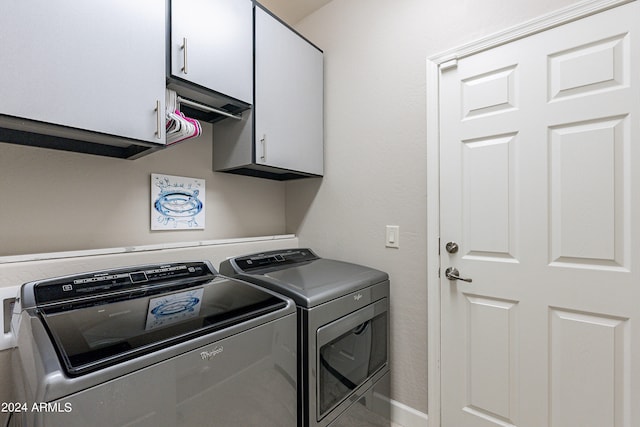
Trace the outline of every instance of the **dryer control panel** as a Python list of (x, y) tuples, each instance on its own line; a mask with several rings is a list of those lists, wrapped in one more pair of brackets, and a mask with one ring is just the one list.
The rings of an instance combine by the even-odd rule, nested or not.
[(286, 250), (273, 251), (239, 257), (234, 259), (236, 265), (235, 272), (239, 273), (243, 272), (248, 273), (267, 268), (286, 265), (288, 266), (313, 261), (320, 258), (309, 249), (290, 249)]

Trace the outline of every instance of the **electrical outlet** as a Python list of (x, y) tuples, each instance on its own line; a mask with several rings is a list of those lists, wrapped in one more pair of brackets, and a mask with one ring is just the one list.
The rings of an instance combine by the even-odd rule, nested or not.
[(395, 225), (386, 225), (386, 242), (385, 246), (391, 248), (399, 248), (399, 226)]

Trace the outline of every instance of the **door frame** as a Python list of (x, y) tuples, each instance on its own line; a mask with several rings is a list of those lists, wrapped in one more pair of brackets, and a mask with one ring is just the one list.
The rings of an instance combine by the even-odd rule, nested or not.
[(504, 44), (512, 42), (624, 4), (631, 3), (637, 0), (585, 0), (472, 42), (430, 57), (426, 60), (426, 70), (427, 170), (427, 308), (428, 376), (428, 427), (441, 427), (441, 373), (440, 369), (441, 351), (441, 308), (440, 247), (440, 155), (439, 78), (440, 72), (457, 66), (458, 60)]

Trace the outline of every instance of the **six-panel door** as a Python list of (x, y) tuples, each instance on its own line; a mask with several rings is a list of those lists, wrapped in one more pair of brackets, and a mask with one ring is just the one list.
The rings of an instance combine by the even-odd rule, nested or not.
[(452, 255), (442, 250), (441, 271), (454, 266), (470, 283), (442, 278), (442, 425), (446, 427), (505, 426), (550, 427), (630, 427), (640, 423), (640, 330), (634, 325), (640, 321), (640, 73), (637, 39), (640, 35), (640, 5), (635, 2), (458, 60), (457, 67), (443, 70), (440, 75), (441, 165), (441, 242), (456, 241), (461, 249)]

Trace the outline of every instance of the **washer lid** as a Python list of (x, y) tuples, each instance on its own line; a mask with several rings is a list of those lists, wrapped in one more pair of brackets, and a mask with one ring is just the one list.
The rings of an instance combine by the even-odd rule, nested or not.
[[(31, 310), (43, 323), (60, 359), (61, 365), (69, 376), (78, 376), (110, 366), (184, 342), (230, 328), (238, 332), (295, 312), (293, 304), (285, 298), (246, 282), (215, 275), (213, 268), (203, 263), (203, 271), (210, 273), (188, 276), (183, 269), (169, 270), (164, 266), (160, 269), (153, 266), (88, 273), (34, 282), (23, 285), (23, 293), (41, 289), (46, 302)], [(60, 284), (75, 283), (79, 292), (67, 291), (72, 295), (67, 299), (60, 299), (58, 290)], [(84, 290), (89, 296), (78, 297)], [(140, 271), (146, 272), (144, 281)]]
[[(240, 273), (240, 277), (287, 296), (293, 299), (297, 305), (309, 308), (378, 283), (388, 280), (388, 274), (379, 270), (356, 264), (335, 260), (320, 258), (308, 249), (277, 251), (235, 258), (222, 263), (220, 269), (223, 274), (230, 274), (230, 267), (234, 275)], [(246, 259), (271, 259), (272, 261), (261, 265), (260, 268), (243, 269), (238, 265), (246, 265)], [(297, 257), (299, 261), (292, 261)]]

